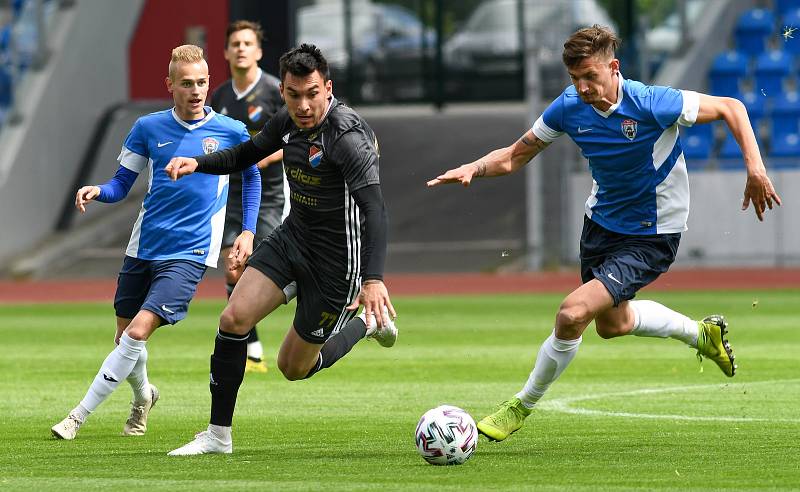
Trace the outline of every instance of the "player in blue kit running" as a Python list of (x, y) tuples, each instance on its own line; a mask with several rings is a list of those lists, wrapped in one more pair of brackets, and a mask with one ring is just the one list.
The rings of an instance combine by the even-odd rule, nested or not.
[[(50, 429), (56, 438), (71, 440), (89, 415), (127, 378), (133, 390), (132, 410), (123, 430), (123, 435), (136, 436), (145, 434), (149, 411), (159, 398), (157, 388), (149, 383), (146, 369), (147, 353), (145, 343), (159, 326), (176, 323), (186, 316), (188, 306), (207, 267), (216, 267), (223, 232), (229, 177), (195, 174), (177, 184), (155, 169), (162, 169), (174, 155), (209, 153), (250, 140), (250, 136), (242, 123), (216, 113), (204, 105), (208, 90), (209, 76), (202, 49), (191, 44), (173, 49), (166, 85), (174, 100), (175, 108), (150, 114), (138, 119), (127, 137), (119, 157), (120, 165), (114, 177), (102, 186), (83, 186), (76, 194), (76, 207), (84, 213), (86, 204), (94, 200), (109, 203), (124, 199), (140, 172), (149, 168), (149, 187), (133, 229), (119, 277), (114, 303), (117, 318), (116, 347), (106, 358), (83, 400), (60, 422)], [(243, 170), (243, 228), (232, 249), (231, 256), (236, 267), (242, 265), (252, 251), (260, 193), (260, 176), (255, 164)]]
[(580, 243), (582, 285), (564, 299), (555, 318), (555, 330), (539, 349), (534, 367), (523, 389), (478, 423), (478, 430), (492, 440), (503, 440), (519, 428), (553, 381), (562, 373), (577, 353), (583, 331), (594, 319), (597, 333), (603, 338), (631, 335), (648, 337), (675, 338), (696, 349), (698, 356), (712, 359), (729, 378), (735, 375), (734, 355), (726, 338), (727, 322), (717, 314), (697, 322), (656, 302), (645, 300), (632, 301), (636, 293), (666, 271), (674, 260), (682, 232), (686, 230), (689, 207), (689, 189), (687, 171), (678, 135), (678, 127), (724, 120), (742, 150), (747, 173), (742, 210), (752, 204), (760, 221), (766, 209), (782, 203), (767, 175), (744, 105), (738, 100), (644, 84), (623, 78), (615, 54), (619, 39), (607, 28), (598, 25), (576, 31), (565, 43), (562, 58), (573, 83), (551, 104), (528, 132), (508, 148), (498, 149), (473, 162), (451, 170), (428, 182), (428, 187), (451, 182), (468, 186), (474, 177), (507, 175), (521, 168), (563, 133), (570, 136), (588, 160), (594, 186), (586, 203), (584, 225)]

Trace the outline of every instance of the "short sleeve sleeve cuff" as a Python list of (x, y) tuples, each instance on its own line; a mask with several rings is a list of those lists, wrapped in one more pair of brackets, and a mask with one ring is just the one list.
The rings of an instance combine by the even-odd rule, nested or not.
[(682, 110), (678, 120), (679, 125), (688, 127), (693, 125), (697, 120), (699, 109), (699, 94), (694, 91), (682, 90), (681, 92), (683, 101)]
[(148, 162), (148, 158), (134, 152), (123, 146), (121, 151), (117, 159), (122, 166), (137, 173), (141, 173), (147, 166)]
[(564, 133), (552, 129), (546, 124), (545, 124), (542, 116), (540, 116), (535, 122), (531, 130), (537, 138), (544, 142), (548, 143), (552, 142)]

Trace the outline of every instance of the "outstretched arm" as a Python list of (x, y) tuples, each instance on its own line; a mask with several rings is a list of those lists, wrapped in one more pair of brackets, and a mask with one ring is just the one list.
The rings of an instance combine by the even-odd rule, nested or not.
[(200, 172), (208, 174), (223, 175), (241, 171), (247, 168), (254, 162), (258, 162), (272, 154), (278, 149), (263, 149), (254, 144), (252, 139), (234, 146), (195, 158), (185, 157), (173, 157), (166, 167), (165, 172), (174, 180), (194, 172)]
[(501, 176), (515, 172), (529, 162), (540, 152), (549, 145), (534, 135), (533, 131), (529, 130), (518, 140), (510, 146), (492, 151), (483, 157), (473, 162), (448, 171), (427, 182), (428, 187), (451, 183), (459, 183), (468, 187), (474, 177)]
[(94, 200), (106, 203), (111, 203), (116, 202), (126, 197), (138, 175), (138, 173), (120, 165), (116, 173), (107, 183), (98, 186), (90, 185), (82, 187), (77, 191), (75, 205), (82, 213), (85, 212), (85, 205)]
[(699, 94), (699, 109), (696, 123), (700, 124), (718, 120), (724, 120), (742, 152), (747, 173), (747, 179), (742, 206), (742, 210), (746, 210), (752, 202), (756, 214), (759, 221), (763, 221), (763, 215), (767, 208), (773, 209), (773, 200), (777, 205), (781, 205), (781, 200), (767, 175), (760, 153), (756, 139), (743, 103), (737, 99)]

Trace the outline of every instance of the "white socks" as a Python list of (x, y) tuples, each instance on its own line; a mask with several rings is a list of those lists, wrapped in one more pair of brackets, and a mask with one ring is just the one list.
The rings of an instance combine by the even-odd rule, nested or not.
[(221, 426), (212, 424), (208, 424), (208, 432), (214, 437), (224, 443), (230, 443), (232, 439), (231, 427)]
[(259, 361), (263, 359), (263, 346), (260, 341), (255, 341), (247, 344), (247, 357), (254, 359), (259, 360)]
[(562, 340), (557, 338), (553, 332), (543, 343), (538, 353), (534, 367), (523, 389), (516, 395), (527, 408), (532, 408), (535, 404), (541, 398), (552, 382), (556, 380), (565, 369), (574, 357), (582, 340), (582, 337), (575, 340)]
[(634, 325), (631, 334), (637, 336), (649, 337), (674, 338), (682, 341), (688, 345), (696, 348), (699, 328), (697, 322), (656, 302), (647, 300), (639, 300), (628, 302), (634, 314)]
[(133, 391), (133, 400), (136, 405), (144, 404), (152, 398), (152, 394), (149, 385), (146, 363), (148, 359), (148, 353), (146, 347), (143, 347), (135, 364), (130, 374), (127, 378), (128, 383), (130, 384)]
[(85, 420), (86, 416), (93, 411), (115, 390), (122, 380), (127, 378), (133, 370), (147, 342), (132, 339), (126, 334), (122, 334), (119, 345), (107, 356), (84, 398), (72, 413)]

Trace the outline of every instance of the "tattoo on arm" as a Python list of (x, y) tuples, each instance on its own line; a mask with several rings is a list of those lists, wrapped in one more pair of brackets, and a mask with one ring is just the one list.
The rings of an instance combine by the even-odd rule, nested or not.
[(534, 147), (538, 151), (542, 150), (550, 144), (535, 137), (533, 140), (529, 139), (527, 135), (523, 135), (520, 140), (524, 144), (530, 147)]
[(486, 163), (482, 162), (483, 161), (479, 161), (475, 164), (476, 166), (476, 170), (474, 174), (473, 173), (473, 177), (484, 177), (486, 173)]

